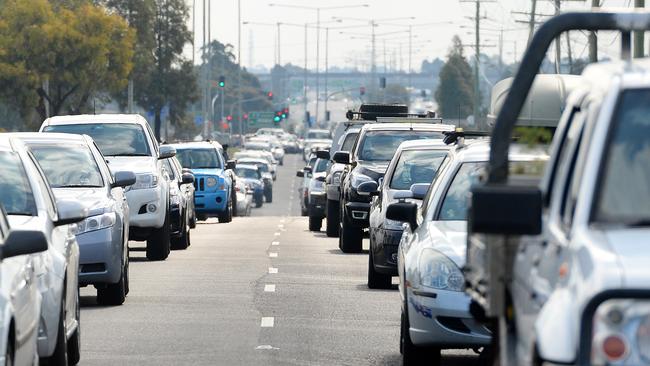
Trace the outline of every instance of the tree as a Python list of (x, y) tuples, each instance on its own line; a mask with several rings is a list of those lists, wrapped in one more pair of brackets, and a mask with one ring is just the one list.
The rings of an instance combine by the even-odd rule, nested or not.
[(452, 42), (452, 46), (447, 57), (447, 61), (441, 70), (439, 75), (440, 83), (436, 91), (435, 96), (438, 106), (440, 115), (444, 118), (464, 118), (472, 113), (472, 103), (474, 97), (473, 84), (473, 75), (470, 66), (464, 56), (462, 42), (458, 36), (454, 36)]
[[(117, 90), (125, 86), (132, 67), (131, 59), (133, 54), (133, 33), (123, 19), (109, 14), (102, 8), (83, 1), (51, 2), (44, 0), (21, 1), (15, 0), (6, 0), (0, 10), (0, 91), (6, 99), (15, 101), (22, 111), (35, 107), (42, 120), (48, 115), (58, 115), (63, 113), (78, 114), (88, 109), (91, 99), (97, 97), (101, 98), (103, 93)], [(43, 87), (47, 81), (50, 87)]]

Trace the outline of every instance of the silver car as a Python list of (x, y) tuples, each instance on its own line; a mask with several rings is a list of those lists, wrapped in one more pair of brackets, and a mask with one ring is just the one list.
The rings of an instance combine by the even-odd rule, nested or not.
[(171, 241), (171, 248), (177, 250), (185, 249), (190, 246), (191, 242), (190, 230), (196, 223), (194, 200), (194, 193), (195, 189), (193, 184), (195, 180), (194, 175), (188, 171), (183, 172), (182, 168), (176, 157), (174, 157), (163, 160), (163, 168), (169, 181), (170, 207)]
[(10, 134), (0, 135), (0, 149), (11, 164), (3, 164), (3, 172), (0, 176), (0, 198), (9, 215), (10, 227), (21, 230), (40, 231), (48, 240), (48, 250), (34, 255), (34, 269), (38, 286), (42, 300), (38, 334), (38, 356), (54, 364), (77, 364), (80, 358), (80, 331), (78, 279), (79, 267), (79, 247), (75, 238), (76, 225), (70, 225), (87, 219), (88, 210), (77, 200), (60, 200), (56, 201), (44, 174), (33, 155), (21, 141)]
[(44, 172), (57, 199), (79, 198), (89, 210), (89, 218), (77, 225), (76, 237), (80, 250), (79, 286), (94, 285), (97, 290), (97, 302), (102, 305), (120, 305), (124, 302), (129, 289), (129, 258), (128, 254), (129, 210), (124, 189), (135, 183), (136, 176), (133, 172), (115, 172), (113, 176), (104, 158), (92, 139), (86, 135), (49, 133), (18, 134), (33, 153)]

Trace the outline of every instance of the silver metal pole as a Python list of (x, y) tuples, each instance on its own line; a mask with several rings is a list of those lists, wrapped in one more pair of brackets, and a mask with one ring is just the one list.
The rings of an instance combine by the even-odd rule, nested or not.
[(241, 79), (242, 81), (241, 74), (241, 14), (241, 0), (238, 0), (238, 54), (237, 58), (238, 66), (238, 91), (237, 95), (238, 97), (238, 101), (237, 105), (238, 109), (237, 119), (239, 126), (240, 135), (244, 136), (243, 135), (243, 122), (241, 118), (242, 112), (242, 95), (241, 88), (242, 90)]
[(317, 48), (316, 53), (316, 96), (315, 117), (315, 123), (318, 124), (319, 120), (319, 102), (320, 98), (319, 93), (319, 74), (320, 38), (320, 8), (317, 8), (317, 23), (316, 30), (317, 34), (316, 39), (317, 37), (316, 48)]
[(306, 124), (309, 125), (309, 121), (307, 119), (308, 104), (307, 97), (307, 73), (308, 61), (307, 63), (308, 57), (307, 45), (308, 35), (308, 26), (305, 22), (304, 31), (305, 31), (304, 38), (304, 50), (305, 54), (304, 67), (304, 87), (303, 89), (304, 117)]
[(325, 96), (324, 107), (325, 113), (327, 116), (328, 110), (328, 74), (329, 70), (328, 65), (329, 40), (329, 28), (325, 28), (326, 33), (325, 38), (325, 86), (324, 84), (325, 90)]

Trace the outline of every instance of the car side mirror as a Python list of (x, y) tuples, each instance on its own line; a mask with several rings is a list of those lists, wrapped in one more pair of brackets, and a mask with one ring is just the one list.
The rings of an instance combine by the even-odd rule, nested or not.
[(48, 249), (48, 243), (44, 233), (40, 231), (11, 230), (4, 244), (0, 247), (2, 259), (23, 255), (33, 254), (35, 253), (42, 252)]
[(187, 173), (192, 174), (193, 174), (193, 171), (191, 169), (187, 168), (183, 168), (182, 171), (183, 174)]
[(58, 219), (54, 222), (55, 226), (58, 226), (76, 223), (81, 221), (87, 218), (88, 214), (88, 209), (80, 202), (76, 200), (58, 200), (57, 205)]
[(316, 151), (316, 156), (321, 159), (329, 160), (330, 158), (330, 152), (326, 150), (320, 150)]
[(173, 157), (176, 155), (176, 151), (174, 147), (168, 145), (164, 145), (159, 147), (159, 155), (158, 159), (161, 160)]
[(417, 227), (417, 211), (418, 207), (417, 204), (409, 202), (398, 202), (389, 205), (386, 210), (386, 218), (392, 220), (406, 222), (411, 226), (411, 230), (415, 230)]
[(472, 188), (471, 204), (468, 221), (468, 228), (470, 233), (514, 235), (537, 235), (541, 233), (542, 225), (542, 197), (541, 190), (536, 187), (531, 187), (500, 185), (483, 185)]
[(305, 174), (306, 173), (302, 170), (298, 170), (296, 173), (296, 176), (299, 177), (303, 178)]
[(347, 165), (350, 164), (350, 153), (346, 151), (338, 151), (331, 157), (334, 162)]
[(324, 176), (320, 176), (316, 178), (315, 177), (316, 181), (324, 182), (326, 181), (326, 177)]
[(231, 170), (235, 170), (236, 166), (236, 161), (234, 160), (228, 160), (226, 164), (226, 169)]
[(181, 183), (184, 184), (193, 184), (195, 180), (195, 178), (193, 174), (189, 173), (183, 173), (181, 179)]
[(413, 184), (410, 188), (411, 193), (412, 191), (412, 198), (422, 200), (425, 196), (428, 191), (431, 184), (429, 183), (416, 183), (418, 184)]
[(134, 172), (130, 171), (119, 171), (114, 174), (114, 181), (112, 185), (113, 188), (120, 187), (124, 188), (132, 185), (136, 183), (136, 176)]
[(377, 182), (373, 181), (368, 181), (360, 184), (357, 188), (357, 193), (362, 196), (375, 196), (379, 194), (379, 190), (378, 192), (379, 187)]
[(310, 166), (305, 166), (303, 169), (304, 172), (310, 174), (313, 172), (313, 168)]

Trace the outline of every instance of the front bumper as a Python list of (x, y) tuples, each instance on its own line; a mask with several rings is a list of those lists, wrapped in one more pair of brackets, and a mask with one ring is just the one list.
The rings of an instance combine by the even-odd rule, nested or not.
[(374, 235), (374, 246), (371, 250), (371, 255), (373, 255), (373, 262), (376, 271), (384, 274), (388, 274), (392, 276), (397, 276), (397, 260), (399, 243), (401, 239), (403, 231), (401, 230), (373, 229), (371, 235)]
[(465, 348), (486, 346), (490, 343), (491, 337), (490, 333), (485, 326), (474, 320), (469, 311), (470, 297), (463, 292), (439, 290), (419, 289), (415, 291), (411, 288), (407, 288), (407, 295), (408, 301), (407, 308), (410, 325), (410, 336), (414, 344), (418, 346), (433, 346), (443, 348)]
[[(162, 190), (162, 188), (159, 184), (156, 188), (140, 189), (135, 190), (131, 189), (126, 192), (127, 199), (130, 210), (129, 224), (131, 227), (152, 228), (161, 228), (165, 221), (165, 217), (167, 209), (166, 204)], [(155, 211), (150, 210), (155, 206)]]
[(79, 284), (83, 286), (91, 284), (111, 284), (116, 283), (120, 280), (123, 251), (123, 242), (121, 230), (116, 226), (112, 227), (80, 234), (76, 236), (79, 247), (80, 254), (79, 261)]
[(363, 228), (369, 227), (369, 219), (370, 203), (362, 202), (347, 202), (345, 205), (345, 213), (348, 221), (352, 227)]
[(326, 212), (326, 204), (327, 200), (325, 192), (321, 192), (316, 194), (309, 194), (309, 216), (314, 217), (321, 218), (325, 218)]
[(227, 209), (228, 197), (228, 192), (224, 190), (218, 191), (209, 193), (207, 192), (195, 193), (195, 209), (197, 213), (205, 214), (209, 215), (223, 213)]

